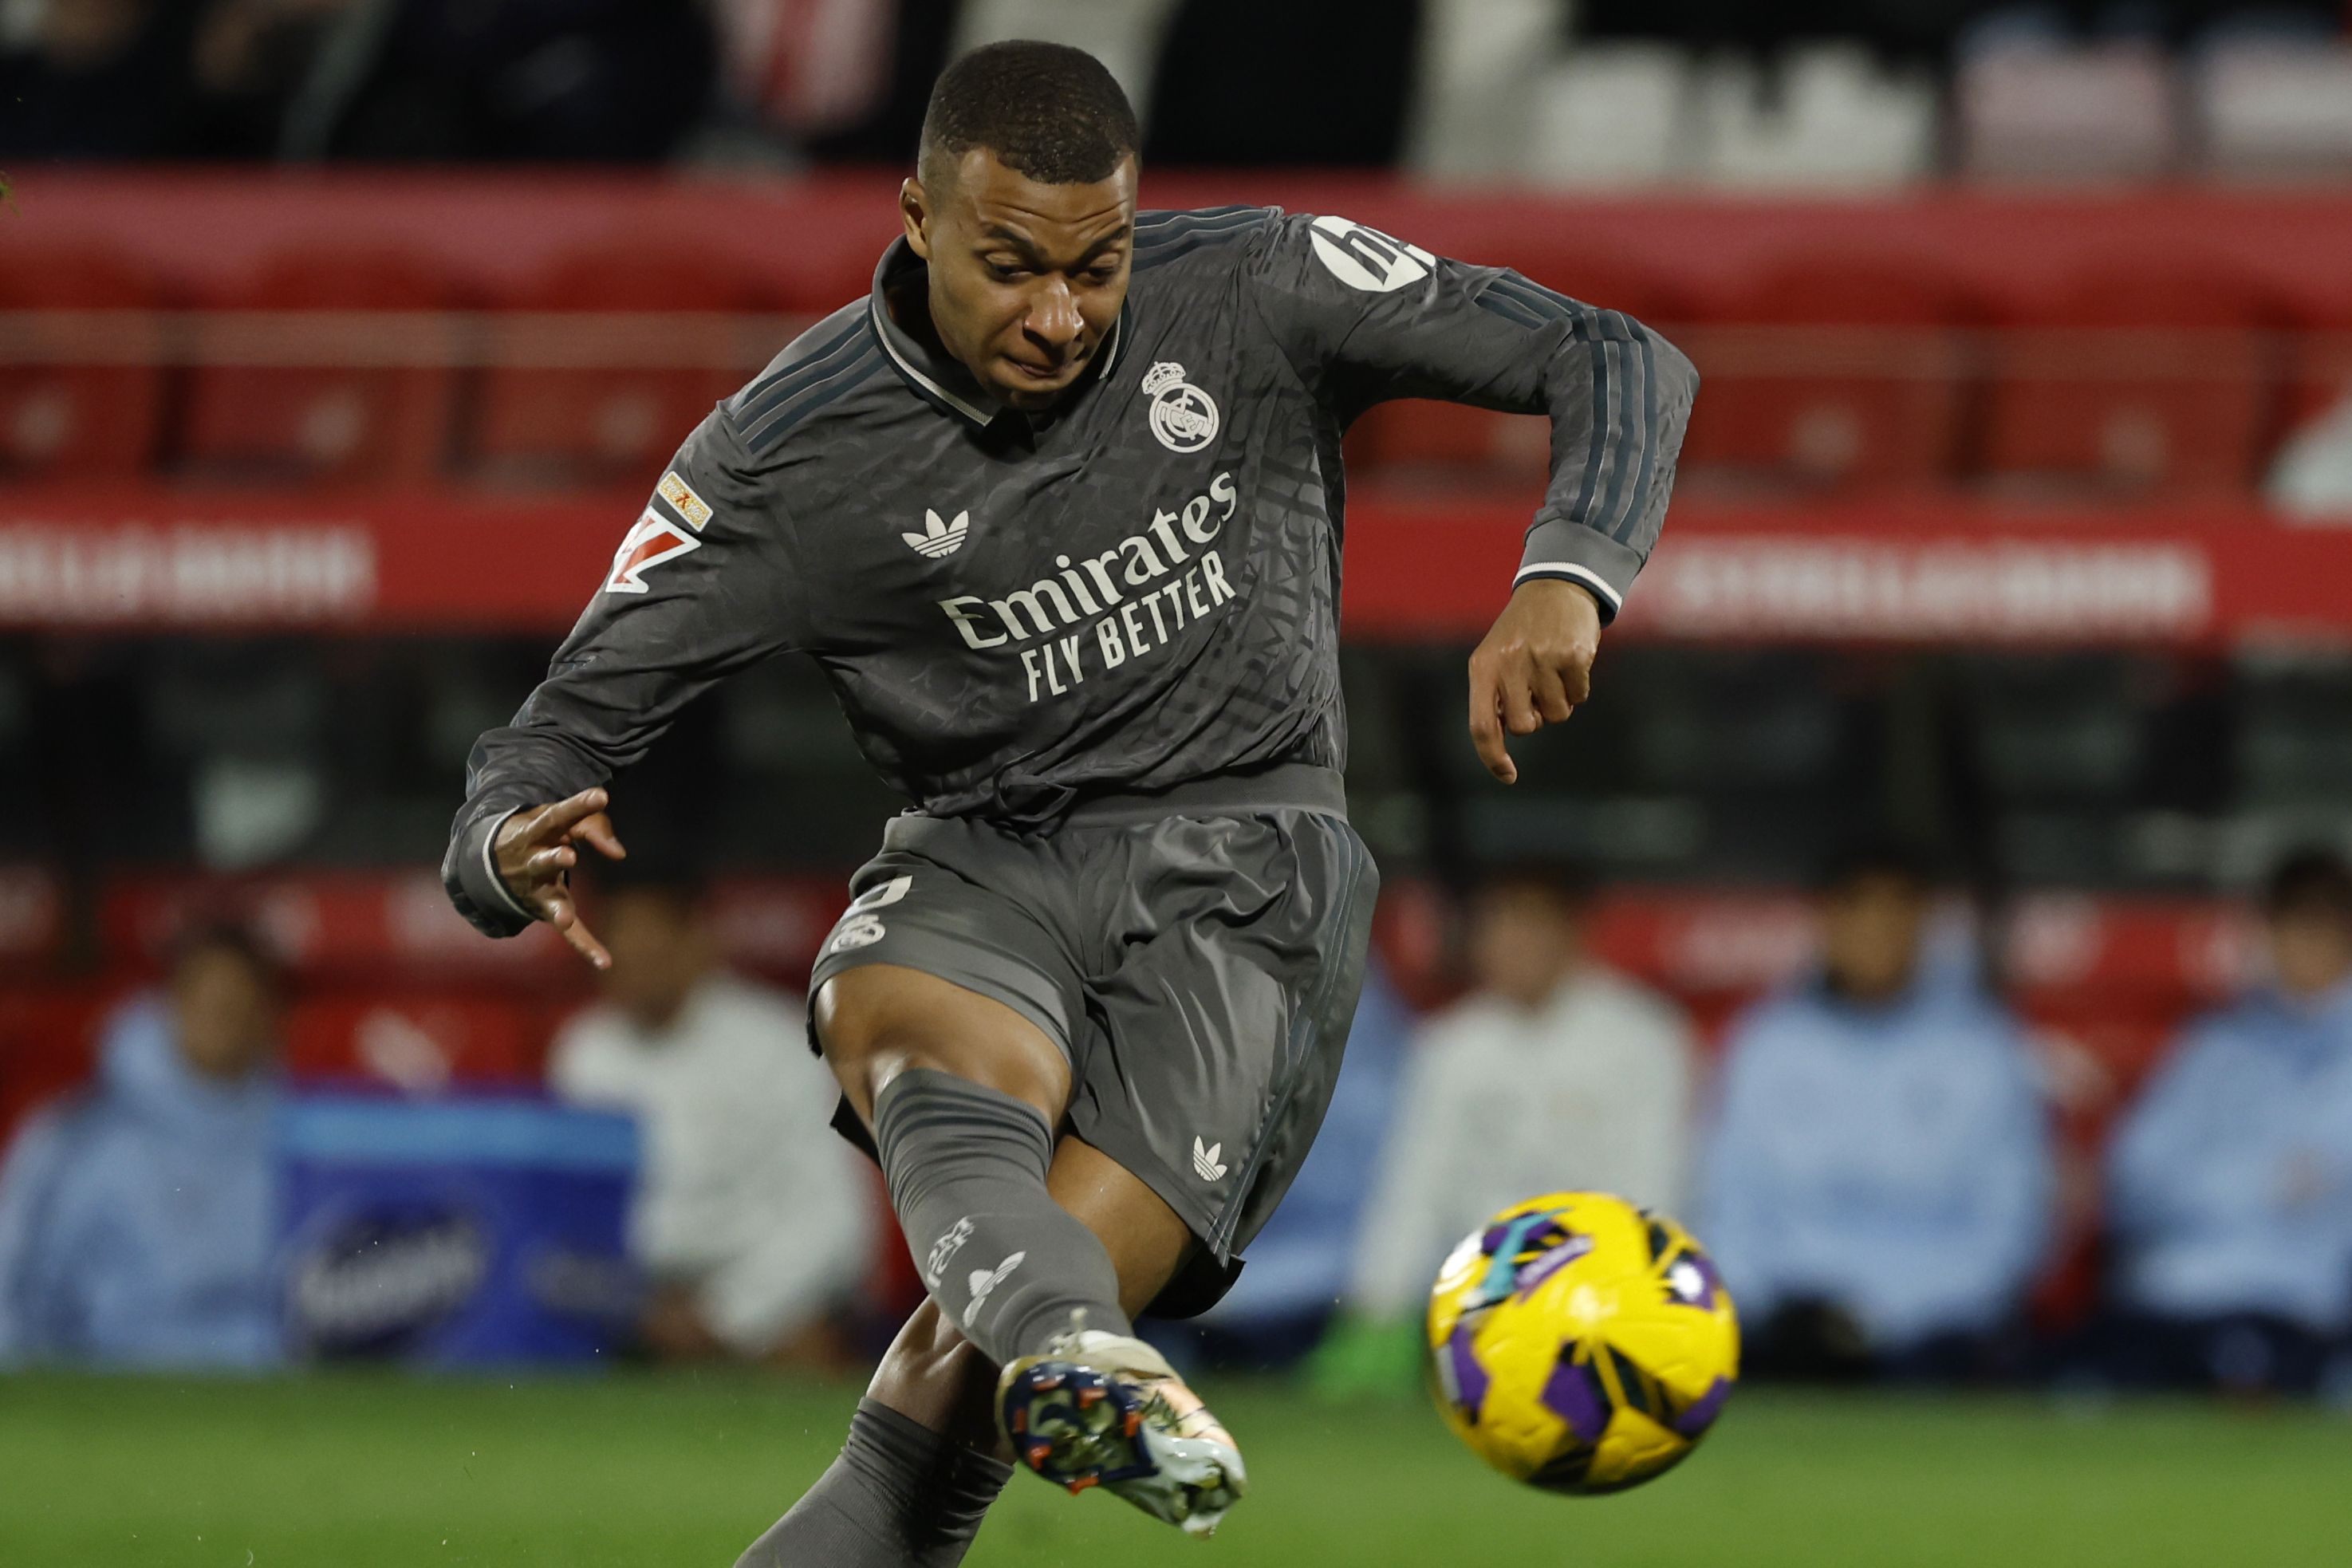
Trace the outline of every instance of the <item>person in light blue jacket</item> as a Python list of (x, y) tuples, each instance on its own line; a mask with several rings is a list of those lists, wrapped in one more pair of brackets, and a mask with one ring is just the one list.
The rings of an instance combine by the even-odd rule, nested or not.
[(2126, 1381), (2310, 1390), (2352, 1329), (2352, 868), (2334, 851), (2308, 850), (2286, 858), (2270, 879), (2263, 902), (2272, 977), (2235, 1003), (2192, 1024), (2110, 1145), (2110, 1224), (2117, 1252), (2113, 1292), (2125, 1314), (2112, 1354)]
[(279, 1358), (279, 1336), (270, 1288), (273, 1207), (269, 1150), (276, 1100), (274, 993), (267, 963), (242, 934), (225, 929), (202, 933), (181, 954), (166, 993), (133, 998), (106, 1023), (96, 1084), (36, 1115), (16, 1136), (0, 1170), (0, 1364), (42, 1363), (135, 1367), (260, 1367)]
[(1967, 962), (1933, 963), (1922, 954), (1932, 891), (1924, 872), (1901, 851), (1875, 848), (1848, 855), (1827, 879), (1819, 900), (1822, 964), (1817, 975), (1754, 1006), (1732, 1026), (1703, 1181), (1700, 1237), (1713, 1253), (1748, 1331), (1750, 1371), (1802, 1377), (1864, 1373), (1948, 1378), (1990, 1371), (2047, 1245), (2053, 1200), (2052, 1138), (2032, 1054), (2017, 1020), (1987, 994)]

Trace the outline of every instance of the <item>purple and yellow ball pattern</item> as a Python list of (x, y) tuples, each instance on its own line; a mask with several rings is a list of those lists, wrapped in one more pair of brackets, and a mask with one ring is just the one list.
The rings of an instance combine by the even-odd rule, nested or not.
[(1427, 1323), (1433, 1395), (1446, 1422), (1472, 1450), (1507, 1476), (1547, 1489), (1579, 1495), (1619, 1490), (1659, 1476), (1686, 1456), (1719, 1415), (1738, 1376), (1738, 1332), (1733, 1304), (1701, 1247), (1676, 1223), (1601, 1193), (1561, 1193), (1534, 1198), (1502, 1212), (1453, 1251), (1434, 1285)]

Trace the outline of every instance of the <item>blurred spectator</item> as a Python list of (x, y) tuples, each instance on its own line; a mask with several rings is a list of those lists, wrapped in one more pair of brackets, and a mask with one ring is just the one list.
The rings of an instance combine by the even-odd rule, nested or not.
[(1411, 1384), (1421, 1364), (1420, 1321), (1430, 1284), (1448, 1250), (1497, 1210), (1535, 1194), (1565, 1190), (1611, 1191), (1639, 1204), (1671, 1210), (1682, 1202), (1688, 1143), (1692, 1045), (1687, 1022), (1669, 1003), (1589, 957), (1582, 943), (1589, 900), (1582, 875), (1568, 868), (1530, 862), (1501, 868), (1486, 876), (1471, 904), (1469, 954), (1476, 992), (1426, 1023), (1417, 1037), (1392, 1126), (1361, 1222), (1344, 1321), (1316, 1355), (1318, 1379), (1329, 1393)]
[(1925, 873), (1899, 851), (1874, 849), (1848, 855), (1829, 877), (1819, 901), (1822, 973), (1802, 988), (1761, 1003), (1734, 1023), (1727, 1044), (1721, 1102), (1706, 1173), (1701, 1230), (1749, 1328), (1751, 1369), (1802, 1377), (1881, 1371), (1897, 1375), (1955, 1376), (1987, 1369), (2044, 1248), (2053, 1184), (2051, 1137), (2029, 1047), (2015, 1019), (1989, 997), (1972, 975), (1923, 962), (1922, 931), (1932, 903)]
[(16, 156), (138, 158), (174, 154), (185, 95), (190, 6), (167, 0), (11, 0), (0, 8), (0, 153)]
[(2122, 1254), (2116, 1294), (2130, 1317), (2116, 1335), (2117, 1369), (2133, 1381), (2308, 1391), (2318, 1382), (2332, 1343), (2352, 1330), (2352, 870), (2336, 853), (2314, 849), (2287, 858), (2272, 876), (2263, 902), (2273, 980), (2230, 1007), (2196, 1023), (2120, 1131), (2111, 1149), (2111, 1221)]
[(613, 956), (604, 1002), (573, 1017), (557, 1036), (549, 1074), (554, 1089), (568, 1102), (632, 1111), (640, 1121), (646, 1156), (630, 1227), (631, 1249), (656, 1284), (641, 1326), (648, 1349), (666, 1361), (731, 1356), (799, 1364), (831, 1365), (844, 1355), (838, 1317), (863, 1282), (873, 1247), (872, 1195), (861, 1161), (827, 1126), (838, 1089), (809, 1049), (802, 1003), (727, 974), (690, 887), (608, 877), (596, 924)]
[(1144, 166), (1384, 167), (1394, 163), (1400, 150), (1413, 74), (1419, 6), (1415, 0), (1299, 0), (1276, 6), (1256, 0), (1182, 0), (1167, 26), (1150, 92)]
[(0, 1174), (0, 1359), (184, 1367), (259, 1365), (278, 1359), (280, 1342), (269, 1273), (274, 1221), (269, 1159), (278, 1013), (271, 972), (259, 952), (242, 933), (224, 927), (197, 934), (178, 958), (166, 993), (131, 1000), (105, 1026), (98, 1084), (33, 1119), (19, 1135)]
[(383, 6), (366, 0), (215, 0), (195, 28), (191, 61), (195, 106), (184, 152), (206, 157), (266, 158), (278, 154), (286, 134), (288, 111), (329, 58), (330, 45), (342, 43), (332, 62), (344, 61)]
[(1177, 1328), (1207, 1360), (1222, 1364), (1269, 1367), (1289, 1364), (1307, 1350), (1325, 1328), (1349, 1280), (1360, 1225), (1399, 1095), (1413, 1018), (1375, 952), (1348, 1037), (1342, 1068), (1315, 1144), (1272, 1218), (1251, 1244), (1246, 1270), (1211, 1312)]
[(666, 157), (700, 119), (712, 93), (716, 59), (710, 18), (703, 6), (675, 0), (348, 0), (348, 8), (289, 108), (279, 146), (287, 157), (417, 161), (512, 160), (656, 161)]

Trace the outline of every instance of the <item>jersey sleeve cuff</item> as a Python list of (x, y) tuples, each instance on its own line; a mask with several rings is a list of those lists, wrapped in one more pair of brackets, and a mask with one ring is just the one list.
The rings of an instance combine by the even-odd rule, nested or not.
[(1580, 524), (1560, 520), (1539, 521), (1528, 532), (1521, 563), (1513, 579), (1513, 585), (1538, 578), (1573, 582), (1593, 594), (1604, 626), (1612, 621), (1622, 607), (1624, 595), (1641, 568), (1642, 559), (1634, 551)]
[(455, 908), (477, 929), (492, 937), (510, 937), (528, 928), (535, 918), (517, 900), (497, 872), (491, 856), (498, 831), (514, 809), (487, 815), (459, 829), (454, 836), (443, 867), (443, 882)]

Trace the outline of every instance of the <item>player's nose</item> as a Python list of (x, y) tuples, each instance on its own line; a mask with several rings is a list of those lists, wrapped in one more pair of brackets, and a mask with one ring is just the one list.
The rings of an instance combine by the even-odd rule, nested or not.
[(1050, 277), (1032, 300), (1026, 327), (1031, 336), (1060, 352), (1076, 342), (1085, 325), (1074, 293), (1065, 279)]

